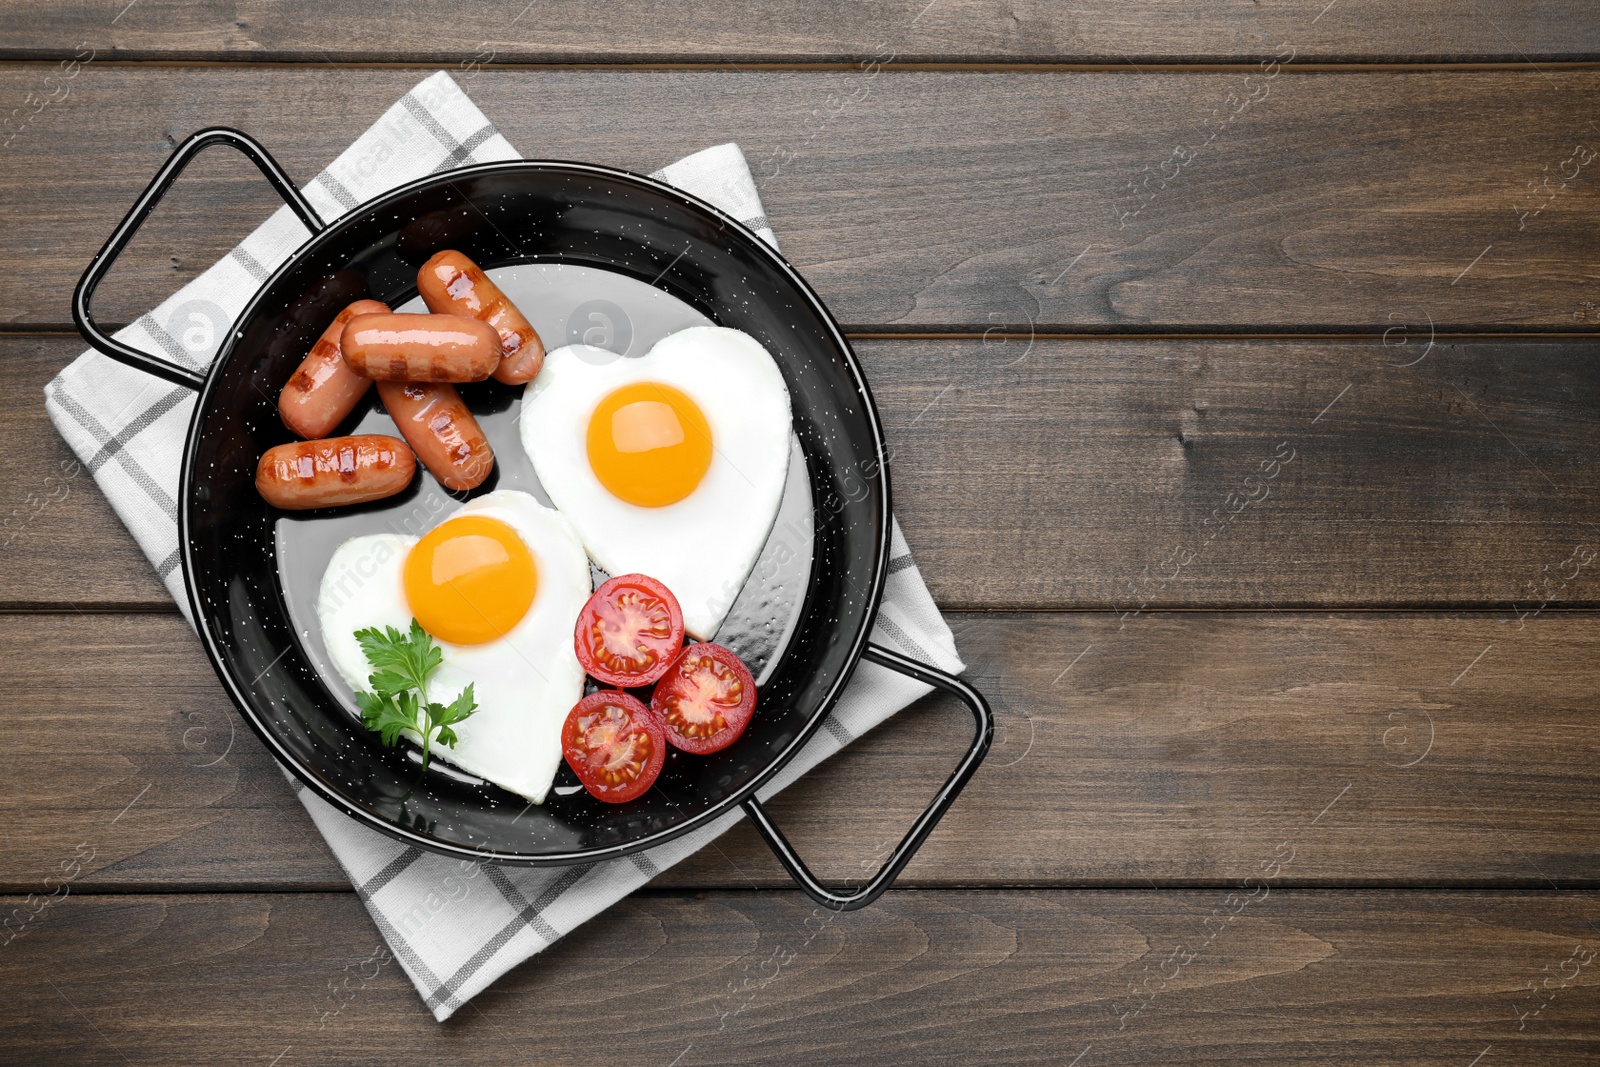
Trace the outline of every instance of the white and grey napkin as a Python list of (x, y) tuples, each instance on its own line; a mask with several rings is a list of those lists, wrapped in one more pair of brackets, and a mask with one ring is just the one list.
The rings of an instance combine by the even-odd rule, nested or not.
[[(527, 869), (451, 859), (406, 846), (347, 818), (291, 777), (291, 782), (398, 960), (437, 1019), (445, 1019), (496, 978), (722, 834), (742, 816), (738, 812), (657, 848), (618, 860), (556, 868)], [(46, 407), (55, 426), (90, 471), (185, 613), (189, 614), (179, 561), (177, 506), (182, 447), (194, 405), (194, 394), (89, 350), (46, 386)], [(468, 165), (521, 157), (448, 75), (440, 71), (416, 85), (303, 190), (320, 215), (331, 222), (359, 204), (416, 178)], [(190, 368), (203, 369), (213, 359), (234, 319), (264, 280), (310, 236), (285, 206), (197, 279), (116, 335), (119, 339)], [(896, 524), (893, 530), (889, 578), (872, 639), (946, 671), (959, 673), (963, 665)], [(928, 692), (928, 687), (874, 664), (863, 663), (821, 731), (759, 795), (769, 797), (854, 739)], [(745, 159), (736, 143), (704, 149), (652, 175), (715, 204), (777, 246)]]

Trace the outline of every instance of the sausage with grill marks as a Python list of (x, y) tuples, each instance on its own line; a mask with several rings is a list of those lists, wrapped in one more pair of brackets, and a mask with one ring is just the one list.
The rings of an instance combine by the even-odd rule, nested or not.
[(457, 491), (476, 488), (488, 477), (494, 466), (494, 457), (487, 438), (453, 386), (446, 383), (379, 381), (377, 390), (382, 403), (419, 459), (446, 489)]
[(353, 373), (379, 381), (432, 382), (475, 382), (488, 378), (500, 363), (502, 350), (499, 334), (492, 326), (475, 318), (460, 315), (387, 313), (360, 315), (347, 322), (340, 341), (344, 359)]
[(303, 510), (368, 502), (397, 494), (410, 485), (417, 463), (407, 443), (392, 436), (369, 434), (286, 443), (268, 450), (259, 461), (256, 477), (257, 490), (268, 503), (283, 510)]
[(418, 274), (419, 292), (430, 311), (474, 317), (494, 327), (500, 336), (503, 355), (492, 375), (497, 381), (512, 385), (523, 384), (533, 379), (541, 368), (545, 353), (540, 337), (523, 314), (470, 258), (458, 251), (446, 250), (436, 254), (423, 265)]
[(389, 312), (388, 306), (378, 301), (366, 299), (354, 302), (341, 311), (324, 332), (280, 393), (279, 413), (286, 427), (302, 438), (313, 439), (326, 437), (346, 418), (371, 386), (372, 380), (353, 372), (342, 358), (341, 341), (344, 328), (355, 316)]

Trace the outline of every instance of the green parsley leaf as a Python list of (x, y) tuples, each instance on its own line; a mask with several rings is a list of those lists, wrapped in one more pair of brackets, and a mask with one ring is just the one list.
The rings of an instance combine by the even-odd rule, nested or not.
[(357, 697), (366, 727), (379, 733), (385, 746), (395, 745), (404, 730), (415, 730), (416, 720), (414, 705), (415, 697), (408, 693), (393, 695), (358, 692)]
[(414, 618), (408, 633), (403, 635), (391, 625), (381, 632), (375, 628), (361, 629), (354, 634), (375, 671), (368, 678), (373, 691), (355, 694), (366, 726), (379, 734), (384, 746), (393, 746), (407, 730), (422, 737), (423, 769), (427, 769), (433, 741), (452, 746), (459, 739), (451, 726), (466, 719), (477, 710), (471, 684), (448, 707), (437, 702), (423, 703), (427, 679), (442, 664), (442, 652)]
[(402, 635), (393, 627), (387, 627), (381, 634), (375, 627), (356, 631), (355, 636), (376, 672), (368, 680), (378, 692), (397, 692), (407, 689), (423, 690), (428, 676), (442, 663), (442, 653), (433, 643), (432, 638), (413, 620), (408, 635)]
[(427, 704), (428, 727), (438, 729), (437, 739), (441, 744), (454, 745), (457, 740), (457, 735), (451, 726), (467, 718), (476, 711), (473, 684), (469, 684), (456, 699), (447, 707), (436, 702)]

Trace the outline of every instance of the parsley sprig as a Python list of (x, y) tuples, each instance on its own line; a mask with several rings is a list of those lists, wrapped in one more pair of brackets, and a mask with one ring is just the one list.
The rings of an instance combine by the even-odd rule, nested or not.
[(423, 769), (427, 768), (433, 739), (444, 745), (454, 745), (458, 739), (452, 727), (477, 711), (472, 684), (468, 685), (450, 705), (425, 701), (426, 680), (442, 664), (442, 652), (414, 618), (408, 634), (402, 635), (395, 627), (361, 629), (354, 634), (375, 670), (368, 678), (373, 691), (355, 693), (366, 727), (379, 733), (384, 746), (394, 746), (404, 731), (413, 731), (422, 737)]

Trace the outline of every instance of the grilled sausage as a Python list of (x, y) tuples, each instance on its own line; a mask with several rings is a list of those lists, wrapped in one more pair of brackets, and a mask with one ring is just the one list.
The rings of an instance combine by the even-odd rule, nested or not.
[(344, 328), (357, 315), (389, 312), (387, 305), (374, 300), (359, 300), (342, 310), (320, 337), (280, 394), (279, 411), (285, 426), (300, 437), (311, 439), (326, 437), (347, 417), (372, 384), (371, 379), (363, 377), (349, 369), (342, 357), (341, 339)]
[(503, 355), (492, 376), (497, 380), (512, 385), (523, 384), (535, 377), (542, 366), (545, 351), (540, 337), (519, 310), (470, 258), (457, 251), (447, 250), (436, 254), (423, 265), (418, 274), (418, 289), (428, 308), (435, 313), (469, 316), (482, 320), (496, 329), (500, 337)]
[(256, 479), (257, 490), (268, 503), (285, 510), (301, 510), (366, 502), (392, 496), (409, 486), (417, 463), (406, 443), (392, 436), (368, 434), (288, 443), (269, 449), (259, 461)]
[(502, 359), (499, 333), (485, 322), (466, 316), (386, 313), (356, 316), (345, 326), (341, 340), (343, 356), (350, 369), (361, 376), (381, 381), (439, 382), (471, 382), (487, 379)]
[(446, 489), (459, 491), (475, 488), (487, 478), (494, 465), (494, 457), (486, 437), (454, 387), (446, 383), (424, 383), (380, 381), (377, 388), (380, 399), (407, 441), (427, 468)]

